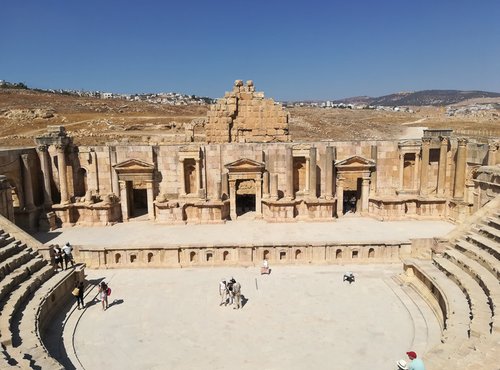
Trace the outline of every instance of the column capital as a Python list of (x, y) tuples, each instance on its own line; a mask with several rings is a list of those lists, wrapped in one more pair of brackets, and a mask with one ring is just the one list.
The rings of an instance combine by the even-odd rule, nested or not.
[(23, 161), (27, 163), (29, 159), (29, 154), (28, 154), (24, 153), (26, 154), (21, 154), (21, 157)]
[(445, 136), (440, 136), (439, 138), (441, 142), (441, 146), (447, 146), (449, 142), (449, 138)]
[(48, 150), (48, 145), (38, 145), (36, 149), (39, 152), (47, 152)]
[(423, 137), (422, 139), (422, 143), (423, 147), (424, 145), (429, 146), (431, 142), (431, 138), (429, 137)]
[(54, 145), (56, 146), (55, 147), (58, 152), (64, 152), (66, 149), (67, 145), (59, 143)]
[(458, 138), (457, 140), (459, 148), (460, 147), (465, 147), (467, 145), (468, 141), (468, 140), (469, 139), (461, 137), (463, 138)]

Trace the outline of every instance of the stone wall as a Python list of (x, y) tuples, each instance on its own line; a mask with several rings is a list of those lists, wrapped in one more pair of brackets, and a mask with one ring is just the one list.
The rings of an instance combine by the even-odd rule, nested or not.
[(285, 142), (290, 141), (288, 130), (288, 114), (280, 104), (276, 104), (272, 99), (265, 99), (263, 92), (256, 92), (252, 81), (247, 81), (245, 86), (241, 80), (236, 80), (232, 91), (226, 93), (224, 97), (218, 100), (216, 104), (211, 105), (206, 126), (206, 139), (208, 143), (249, 142)]

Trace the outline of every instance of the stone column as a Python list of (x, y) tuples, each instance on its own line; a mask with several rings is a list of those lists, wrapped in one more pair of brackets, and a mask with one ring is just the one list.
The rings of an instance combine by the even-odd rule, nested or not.
[(263, 173), (263, 198), (268, 198), (269, 196), (269, 172), (265, 171)]
[(418, 188), (418, 172), (420, 165), (420, 157), (419, 153), (415, 153), (415, 161), (413, 179), (413, 190), (417, 190)]
[(370, 177), (365, 175), (362, 179), (361, 200), (361, 211), (364, 212), (368, 212), (369, 200), (369, 193)]
[(305, 189), (300, 189), (298, 190), (303, 190), (307, 193), (309, 193), (310, 185), (310, 159), (311, 158), (307, 157), (304, 159), (306, 160), (306, 164), (305, 168), (306, 172), (305, 177)]
[(343, 186), (344, 178), (339, 176), (337, 176), (336, 187), (337, 208), (337, 216), (342, 218), (343, 214)]
[(428, 195), (428, 180), (429, 162), (429, 158), (430, 146), (431, 138), (422, 138), (422, 156), (420, 176), (420, 196), (424, 196)]
[(27, 210), (31, 210), (35, 208), (33, 194), (33, 188), (30, 168), (29, 161), (29, 154), (23, 154), (21, 155), (23, 167), (23, 185), (25, 197), (25, 207)]
[(185, 173), (184, 159), (179, 159), (180, 165), (180, 170), (181, 168), (180, 175), (181, 173), (180, 180), (180, 188), (179, 195), (186, 195)]
[(467, 139), (463, 138), (459, 138), (458, 141), (457, 155), (457, 159), (455, 169), (454, 194), (454, 199), (463, 199), (464, 195), (465, 180), (466, 166), (466, 157)]
[(278, 198), (278, 174), (274, 173), (271, 177), (270, 190), (270, 196), (273, 200), (277, 200)]
[(400, 189), (403, 190), (404, 188), (404, 160), (405, 152), (401, 152), (399, 156), (399, 177)]
[(121, 208), (122, 212), (122, 218), (123, 222), (125, 222), (129, 220), (129, 212), (128, 201), (127, 186), (126, 181), (119, 181), (120, 199)]
[(155, 217), (154, 201), (153, 186), (153, 182), (151, 181), (147, 181), (146, 183), (147, 197), (148, 217), (149, 221), (154, 221)]
[(438, 179), (437, 194), (440, 196), (444, 196), (445, 193), (446, 181), (447, 154), (448, 148), (448, 138), (444, 137), (441, 137), (439, 164), (438, 167)]
[(237, 219), (236, 208), (236, 181), (234, 180), (229, 180), (229, 189), (230, 195), (229, 193), (230, 201), (230, 216), (233, 221)]
[(255, 179), (256, 199), (256, 218), (260, 218), (262, 215), (262, 180), (260, 176)]
[(93, 150), (91, 150), (90, 154), (91, 154), (93, 162), (94, 178), (94, 183), (95, 189), (98, 193), (100, 191), (99, 176), (98, 166), (97, 157), (97, 153)]
[(317, 197), (317, 173), (316, 169), (317, 165), (317, 149), (315, 148), (310, 148), (309, 153), (310, 160), (309, 163), (310, 170), (309, 171), (309, 195), (315, 198)]
[(56, 146), (58, 158), (58, 163), (59, 181), (61, 197), (61, 204), (65, 204), (69, 203), (69, 199), (67, 185), (67, 175), (66, 162), (65, 153), (66, 145), (57, 144)]
[(325, 167), (325, 180), (324, 195), (326, 199), (331, 199), (333, 196), (333, 148), (331, 147), (326, 147), (325, 158), (324, 169)]
[(229, 196), (228, 179), (228, 174), (226, 173), (222, 173), (221, 176), (221, 198), (224, 193), (227, 196)]
[(202, 187), (201, 184), (201, 171), (200, 160), (198, 157), (196, 160), (195, 158), (196, 168), (195, 166), (196, 176), (196, 192), (197, 190), (198, 194)]
[(294, 199), (293, 184), (293, 151), (291, 147), (287, 147), (289, 148), (286, 148), (286, 186), (285, 190), (286, 194), (285, 196), (290, 199)]
[(497, 154), (498, 144), (497, 142), (490, 142), (488, 145), (488, 158), (487, 165), (490, 166), (494, 166), (496, 163), (496, 158)]
[(378, 153), (378, 149), (377, 145), (372, 145), (371, 148), (371, 159), (375, 162), (375, 166), (372, 172), (371, 173), (371, 192), (372, 190), (375, 195), (377, 191), (377, 165)]
[(41, 169), (43, 177), (43, 184), (44, 206), (46, 208), (50, 208), (52, 204), (50, 171), (48, 160), (49, 160), (48, 155), (48, 149), (47, 145), (41, 145), (37, 147), (38, 154), (41, 165)]

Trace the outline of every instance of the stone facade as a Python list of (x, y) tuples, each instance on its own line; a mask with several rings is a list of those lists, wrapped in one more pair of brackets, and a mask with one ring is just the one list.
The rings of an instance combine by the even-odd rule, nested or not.
[(253, 82), (236, 81), (234, 89), (210, 109), (206, 128), (207, 144), (75, 146), (62, 126), (49, 126), (47, 133), (36, 139), (37, 147), (0, 151), (0, 175), (4, 175), (11, 188), (12, 205), (17, 223), (26, 229), (49, 229), (69, 225), (105, 225), (139, 219), (147, 219), (160, 223), (217, 223), (240, 218), (262, 218), (270, 222), (288, 222), (304, 220), (330, 220), (347, 215), (364, 215), (389, 220), (411, 218), (448, 219), (459, 222), (478, 208), (485, 198), (485, 193), (478, 194), (482, 177), (499, 163), (498, 141), (485, 142), (454, 137), (451, 130), (426, 130), (422, 138), (396, 141), (356, 141), (348, 142), (326, 141), (294, 144), (288, 134), (288, 113), (281, 107), (254, 90)]

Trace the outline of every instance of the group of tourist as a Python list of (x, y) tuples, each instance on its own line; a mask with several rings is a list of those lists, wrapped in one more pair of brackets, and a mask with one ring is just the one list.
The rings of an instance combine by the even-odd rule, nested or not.
[(398, 361), (397, 360), (396, 366), (397, 364), (397, 370), (425, 370), (425, 367), (423, 362), (421, 359), (417, 358), (417, 354), (413, 351), (410, 351), (406, 353), (409, 359), (409, 362), (406, 361), (402, 359)]
[(219, 292), (221, 299), (220, 306), (234, 305), (233, 309), (237, 309), (241, 308), (241, 284), (232, 277), (226, 280), (223, 277), (219, 283)]
[(54, 255), (55, 267), (58, 272), (60, 265), (61, 272), (62, 271), (68, 268), (68, 264), (71, 264), (72, 268), (74, 265), (74, 261), (72, 253), (72, 247), (68, 241), (61, 249), (57, 244), (53, 250)]
[[(102, 280), (98, 287), (98, 295), (97, 299), (101, 301), (102, 305), (102, 309), (103, 311), (107, 310), (109, 306), (108, 303), (108, 298), (111, 293), (111, 288)], [(83, 301), (84, 295), (84, 281), (75, 282), (74, 288), (72, 294), (76, 299), (77, 303), (77, 307), (79, 310), (85, 308), (84, 299)]]

